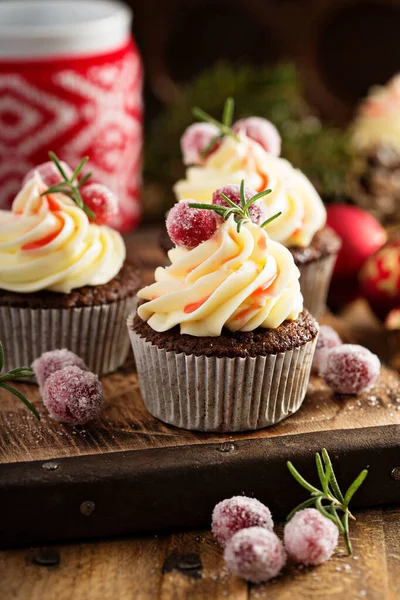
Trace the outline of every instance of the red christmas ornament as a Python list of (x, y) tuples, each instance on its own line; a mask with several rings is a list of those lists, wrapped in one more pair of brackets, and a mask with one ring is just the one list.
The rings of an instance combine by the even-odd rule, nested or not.
[(358, 207), (342, 204), (334, 204), (327, 207), (327, 223), (341, 239), (342, 245), (336, 262), (329, 295), (329, 304), (337, 308), (345, 305), (359, 296), (360, 292), (358, 280), (358, 274), (366, 260), (384, 244), (387, 238), (386, 232), (380, 223), (372, 216)]
[(393, 240), (387, 243), (372, 256), (367, 260), (360, 274), (360, 281), (362, 292), (377, 316), (384, 320), (389, 313), (400, 305), (400, 241)]
[(343, 204), (334, 204), (327, 207), (327, 225), (332, 228), (342, 240), (342, 246), (335, 266), (334, 275), (343, 278), (358, 274), (359, 271), (367, 259), (373, 254), (386, 242), (387, 236), (385, 231), (381, 224), (372, 216), (368, 213), (357, 207)]

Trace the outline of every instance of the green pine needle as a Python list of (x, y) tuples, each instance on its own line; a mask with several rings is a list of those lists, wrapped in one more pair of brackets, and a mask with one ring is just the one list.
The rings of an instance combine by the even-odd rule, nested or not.
[(49, 157), (55, 165), (63, 179), (60, 183), (50, 187), (44, 191), (41, 195), (42, 196), (53, 193), (62, 193), (66, 195), (76, 202), (77, 206), (85, 212), (90, 220), (95, 221), (96, 217), (92, 210), (87, 206), (84, 203), (80, 194), (79, 189), (87, 182), (91, 175), (91, 172), (85, 175), (80, 182), (76, 183), (76, 179), (90, 158), (84, 157), (75, 170), (71, 178), (68, 177), (59, 159), (54, 152), (50, 151), (49, 153)]
[(225, 103), (221, 122), (211, 116), (199, 107), (194, 107), (192, 110), (193, 117), (209, 123), (218, 128), (219, 134), (202, 150), (201, 154), (204, 158), (215, 146), (223, 137), (228, 136), (232, 137), (235, 141), (239, 141), (239, 138), (231, 128), (234, 110), (234, 98), (228, 97)]
[[(213, 211), (217, 213), (226, 220), (233, 214), (237, 225), (237, 232), (239, 233), (244, 222), (251, 222), (249, 211), (250, 207), (253, 203), (271, 192), (269, 189), (258, 193), (246, 202), (245, 197), (245, 184), (243, 179), (240, 185), (240, 205), (235, 204), (228, 196), (221, 192), (220, 195), (227, 203), (227, 207), (219, 205), (198, 203), (189, 203), (189, 207)], [(261, 228), (270, 223), (281, 215), (282, 213), (278, 212), (264, 222), (261, 226)]]
[[(286, 520), (290, 520), (296, 512), (313, 505), (324, 516), (336, 524), (341, 534), (343, 535), (348, 554), (352, 555), (352, 547), (350, 539), (349, 524), (349, 519), (355, 519), (348, 507), (353, 496), (360, 487), (368, 474), (366, 468), (362, 471), (349, 487), (344, 497), (340, 490), (333, 468), (332, 462), (326, 449), (322, 449), (321, 454), (316, 453), (315, 457), (318, 475), (322, 490), (317, 488), (302, 477), (289, 460), (287, 466), (291, 474), (297, 482), (311, 494), (311, 498), (304, 501), (292, 510)], [(340, 519), (339, 512), (343, 515)]]
[[(22, 367), (11, 370), (7, 373), (0, 375), (0, 387), (6, 390), (11, 393), (27, 406), (27, 407), (34, 415), (40, 421), (40, 416), (34, 406), (28, 401), (24, 395), (13, 387), (4, 382), (16, 379), (31, 377), (35, 376), (35, 374), (30, 368), (26, 367)], [(4, 350), (1, 340), (0, 342), (0, 373), (2, 369), (4, 364)]]

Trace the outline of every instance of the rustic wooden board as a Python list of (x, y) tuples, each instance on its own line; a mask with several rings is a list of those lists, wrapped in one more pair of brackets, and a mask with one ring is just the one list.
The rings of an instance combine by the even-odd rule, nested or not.
[[(336, 396), (317, 378), (312, 378), (306, 400), (299, 412), (276, 426), (252, 433), (228, 434), (208, 434), (178, 430), (152, 418), (143, 405), (132, 358), (120, 371), (103, 379), (105, 406), (100, 420), (86, 427), (73, 427), (50, 421), (41, 402), (38, 388), (31, 384), (20, 384), (19, 388), (32, 400), (42, 417), (40, 423), (13, 397), (2, 392), (0, 398), (0, 510), (9, 517), (0, 523), (0, 543), (7, 544), (119, 534), (132, 531), (180, 526), (202, 526), (208, 519), (212, 505), (221, 498), (234, 493), (252, 493), (265, 500), (281, 514), (292, 507), (294, 501), (302, 498), (302, 492), (289, 477), (285, 465), (287, 458), (295, 459), (302, 468), (311, 473), (313, 453), (324, 446), (333, 451), (346, 483), (359, 470), (369, 464), (373, 467), (360, 504), (365, 506), (400, 501), (400, 482), (391, 477), (391, 472), (400, 462), (400, 378), (396, 372), (384, 367), (379, 381), (369, 392), (356, 396)], [(129, 244), (129, 253), (141, 256), (148, 277), (153, 265), (163, 260), (154, 243), (154, 232), (141, 232), (140, 244)], [(352, 337), (360, 319), (350, 314), (342, 320), (330, 319), (345, 337)], [(47, 461), (53, 461), (55, 469), (48, 469)], [(365, 319), (365, 311), (358, 308), (358, 313)], [(275, 482), (273, 487), (267, 485), (268, 480)]]
[[(0, 597), (4, 600), (104, 600), (188, 600), (215, 600), (225, 598), (232, 600), (344, 600), (397, 600), (400, 596), (400, 509), (392, 509), (356, 512), (357, 521), (352, 524), (353, 557), (347, 557), (341, 541), (333, 557), (321, 566), (305, 568), (289, 563), (277, 579), (261, 585), (249, 584), (228, 572), (222, 557), (222, 552), (209, 531), (201, 530), (94, 543), (60, 545), (54, 549), (59, 557), (59, 564), (52, 566), (40, 566), (34, 561), (41, 549), (27, 548), (0, 552)], [(277, 524), (277, 533), (281, 536), (282, 524)]]

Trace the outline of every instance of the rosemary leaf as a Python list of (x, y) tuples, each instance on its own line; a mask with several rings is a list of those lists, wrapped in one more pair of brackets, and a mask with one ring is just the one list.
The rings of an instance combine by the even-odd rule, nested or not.
[(295, 468), (291, 462), (292, 461), (288, 461), (287, 466), (290, 472), (297, 482), (303, 487), (310, 492), (314, 494), (321, 494), (321, 491), (305, 480)]
[(0, 383), (0, 387), (1, 387), (5, 389), (14, 395), (21, 400), (29, 410), (33, 413), (36, 418), (40, 421), (40, 416), (36, 409), (35, 408), (19, 391), (12, 387), (4, 383)]
[(294, 508), (288, 515), (286, 519), (286, 521), (288, 521), (293, 517), (295, 513), (301, 510), (309, 507), (315, 504), (315, 497), (313, 497), (306, 500)]
[(55, 154), (55, 153), (50, 151), (49, 154), (50, 159), (53, 161), (62, 176), (63, 176), (64, 180), (68, 180), (68, 177), (63, 167), (62, 166), (61, 162)]
[(367, 476), (368, 472), (365, 468), (358, 476), (350, 486), (346, 492), (344, 499), (344, 504), (346, 507), (349, 505), (350, 501), (356, 492), (362, 484)]
[(89, 159), (89, 157), (87, 156), (85, 157), (84, 157), (79, 165), (78, 165), (73, 174), (70, 181), (71, 181), (72, 184), (76, 179), (79, 174), (88, 161)]
[(329, 464), (331, 472), (330, 483), (332, 487), (334, 493), (337, 498), (343, 505), (344, 499), (343, 495), (341, 491), (334, 472), (331, 460), (327, 451), (324, 447), (321, 452), (324, 463), (327, 468)]
[(233, 118), (234, 108), (234, 100), (232, 97), (228, 97), (225, 103), (223, 113), (222, 121), (225, 126), (230, 127), (231, 127)]
[(87, 183), (88, 179), (92, 176), (92, 172), (89, 172), (78, 182), (77, 187), (80, 188)]
[(264, 222), (261, 226), (261, 228), (262, 228), (269, 224), (276, 219), (282, 214), (282, 211), (280, 211), (265, 221)]

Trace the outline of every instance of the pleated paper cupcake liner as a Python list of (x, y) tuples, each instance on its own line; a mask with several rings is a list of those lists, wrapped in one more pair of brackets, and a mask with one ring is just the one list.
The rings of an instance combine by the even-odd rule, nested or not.
[(298, 265), (300, 272), (300, 285), (304, 300), (304, 307), (307, 308), (312, 315), (317, 318), (326, 312), (326, 301), (333, 270), (337, 254), (333, 254), (305, 264)]
[(212, 432), (256, 430), (275, 424), (299, 409), (305, 397), (316, 343), (315, 339), (289, 351), (273, 355), (241, 358), (225, 358), (188, 355), (159, 348), (133, 331), (131, 318), (127, 320), (139, 378), (141, 392), (148, 411), (155, 417), (169, 424), (186, 429)]
[(56, 349), (67, 348), (81, 357), (92, 372), (102, 375), (115, 371), (125, 362), (130, 349), (129, 336), (126, 331), (126, 318), (136, 307), (138, 298), (133, 297), (123, 300), (99, 306), (77, 308), (37, 309), (10, 307), (0, 307), (0, 340), (4, 343), (5, 363), (4, 367), (7, 371), (22, 366), (30, 366), (35, 359), (45, 352)]

